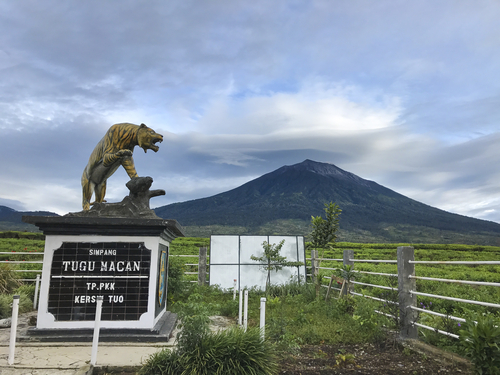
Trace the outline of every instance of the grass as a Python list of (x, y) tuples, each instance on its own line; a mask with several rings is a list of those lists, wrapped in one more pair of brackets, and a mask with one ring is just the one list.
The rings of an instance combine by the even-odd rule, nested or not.
[[(325, 291), (322, 289), (320, 296), (316, 298), (316, 292), (313, 285), (291, 282), (284, 285), (273, 285), (267, 293), (266, 320), (266, 335), (281, 347), (287, 349), (306, 344), (313, 344), (357, 343), (380, 340), (383, 335), (382, 326), (390, 323), (384, 316), (374, 313), (375, 304), (371, 301), (366, 299), (352, 299), (354, 305), (351, 314), (346, 314), (346, 309), (342, 300), (330, 299), (325, 303)], [(191, 296), (195, 295), (197, 299), (196, 303), (203, 305), (214, 315), (225, 315), (231, 317), (236, 321), (238, 316), (238, 295), (234, 302), (232, 292), (226, 292), (216, 287), (203, 287), (196, 285), (185, 284), (186, 288), (181, 295), (177, 296), (177, 301), (168, 307), (171, 311), (182, 313), (186, 308), (185, 301)], [(249, 300), (248, 321), (249, 327), (258, 327), (260, 318), (260, 298), (266, 296), (265, 292), (252, 288), (249, 292)]]
[[(352, 307), (334, 300), (324, 303), (317, 299), (314, 288), (291, 283), (285, 286), (273, 286), (268, 292), (267, 333), (279, 347), (292, 348), (305, 344), (349, 342), (361, 342), (379, 339), (381, 325), (389, 325), (393, 323), (372, 311), (375, 309), (384, 310), (383, 304), (356, 297)], [(197, 275), (186, 275), (181, 282), (171, 268), (169, 282), (169, 309), (178, 312), (191, 293), (197, 293), (203, 303), (211, 303), (213, 313), (235, 317), (238, 310), (237, 302), (232, 300), (232, 295), (215, 287), (201, 289), (193, 283), (185, 283), (197, 279)], [(432, 261), (459, 260), (500, 260), (500, 247), (444, 244), (411, 244), (415, 249), (415, 259)], [(467, 266), (461, 265), (424, 265), (416, 264), (416, 276), (496, 282), (500, 282), (500, 266), (492, 265)], [(496, 303), (500, 300), (500, 289), (495, 287), (463, 285), (458, 284), (417, 280), (417, 290), (428, 293)], [(355, 259), (396, 259), (397, 247), (410, 244), (365, 244), (340, 242), (332, 249), (319, 250), (325, 258), (342, 258), (343, 249), (353, 249)], [(185, 272), (197, 272), (197, 266), (187, 265), (198, 262), (199, 247), (207, 247), (211, 244), (209, 238), (177, 238), (170, 246), (170, 255), (193, 255), (192, 258), (171, 258), (171, 263), (180, 276)], [(434, 311), (466, 318), (488, 313), (496, 317), (500, 316), (496, 309), (418, 296), (418, 305)], [(43, 251), (44, 241), (34, 238), (3, 238), (0, 234), (0, 251), (37, 253)], [(422, 323), (454, 333), (460, 330), (455, 321), (421, 313), (420, 318)], [(421, 330), (420, 337), (431, 344), (457, 351), (458, 344), (456, 340), (450, 339), (431, 331)], [(395, 274), (397, 269), (395, 264), (379, 263), (355, 263), (355, 270)], [(261, 291), (250, 290), (249, 326), (254, 328), (258, 325)], [(385, 276), (358, 274), (356, 280), (364, 283), (390, 285), (393, 280)], [(395, 298), (385, 296), (380, 289), (356, 285), (356, 292), (383, 298)], [(24, 260), (41, 258), (35, 255), (9, 255), (2, 258)], [(343, 262), (323, 261), (320, 267), (339, 268)], [(40, 265), (20, 264), (11, 267), (27, 269)], [(320, 275), (323, 282), (322, 276), (331, 276), (332, 270), (321, 270)], [(308, 250), (305, 257), (311, 257)], [(321, 288), (322, 296), (326, 288)]]
[(16, 273), (12, 271), (10, 265), (6, 264), (0, 264), (0, 319), (2, 319), (10, 317), (12, 313), (12, 309), (11, 304), (12, 304), (14, 295), (20, 295), (19, 308), (19, 313), (24, 313), (32, 310), (33, 308), (34, 286), (25, 285), (20, 281), (19, 281)]
[(181, 320), (182, 329), (177, 336), (177, 346), (172, 350), (164, 350), (151, 356), (146, 362), (140, 373), (144, 375), (186, 374), (255, 374), (270, 375), (275, 374), (278, 368), (274, 345), (271, 341), (262, 339), (258, 328), (251, 328), (246, 332), (239, 328), (234, 327), (224, 331), (213, 333), (209, 330), (209, 315), (219, 314), (221, 306), (232, 300), (229, 297), (228, 293), (224, 293), (216, 287), (199, 287), (186, 285), (185, 293), (177, 298), (178, 301), (174, 304)]
[[(178, 344), (175, 350), (162, 350), (149, 358), (140, 372), (142, 375), (163, 374), (260, 374), (267, 375), (278, 374), (277, 358), (290, 356), (302, 345), (375, 342), (385, 339), (384, 325), (388, 324), (386, 317), (373, 313), (374, 306), (370, 300), (349, 298), (348, 309), (345, 301), (332, 299), (325, 302), (323, 291), (318, 298), (313, 285), (295, 282), (291, 282), (284, 285), (274, 285), (266, 292), (255, 289), (249, 291), (248, 329), (246, 333), (241, 329), (236, 327), (217, 333), (211, 333), (206, 328), (208, 315), (224, 315), (232, 317), (236, 323), (238, 315), (238, 299), (233, 300), (233, 293), (214, 286), (201, 286), (184, 282), (184, 287), (175, 297), (169, 309), (179, 314), (182, 324), (181, 335), (177, 337)], [(265, 339), (261, 339), (259, 326), (260, 312), (260, 300), (263, 295), (267, 297)]]
[[(492, 260), (500, 260), (500, 247), (487, 246), (445, 245), (423, 245), (415, 244), (415, 260), (428, 261), (438, 261), (461, 260), (471, 261)], [(415, 271), (417, 276), (461, 280), (500, 282), (500, 265), (466, 265), (416, 264)], [(500, 291), (499, 287), (470, 285), (421, 280), (417, 280), (417, 290), (421, 292), (481, 301), (496, 303), (500, 300)], [(396, 259), (396, 251), (398, 246), (408, 246), (408, 244), (364, 244), (338, 243), (335, 248), (325, 250), (323, 257), (341, 259), (344, 248), (354, 250), (354, 259), (363, 259), (392, 260)], [(418, 296), (418, 303), (429, 306), (438, 311), (442, 310), (449, 314), (453, 312), (459, 315), (465, 315), (471, 312), (481, 313), (485, 312), (498, 313), (496, 309)], [(355, 263), (355, 270), (393, 274), (397, 273), (397, 264), (379, 263)], [(356, 281), (373, 284), (390, 286), (390, 277), (364, 274), (357, 274)], [(356, 286), (356, 292), (380, 297), (380, 289)], [(342, 262), (328, 261), (321, 261), (321, 267), (332, 268), (338, 268), (342, 266)], [(333, 271), (325, 270), (320, 270), (320, 276), (330, 276)]]

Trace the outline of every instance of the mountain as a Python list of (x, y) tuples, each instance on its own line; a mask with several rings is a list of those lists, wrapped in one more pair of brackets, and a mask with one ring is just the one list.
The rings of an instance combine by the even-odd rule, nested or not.
[(342, 210), (340, 217), (340, 240), (356, 242), (403, 242), (466, 243), (500, 245), (500, 224), (450, 213), (424, 204), (404, 196), (392, 190), (343, 170), (331, 164), (306, 160), (301, 163), (289, 166), (284, 166), (232, 190), (206, 198), (163, 206), (155, 209), (157, 215), (164, 218), (175, 219), (185, 228), (187, 235), (231, 234), (307, 234), (310, 230), (311, 215), (324, 215), (324, 204), (331, 201), (337, 203)]
[(22, 222), (22, 216), (26, 215), (39, 216), (59, 216), (56, 214), (51, 212), (45, 211), (25, 211), (21, 212), (5, 206), (0, 206), (0, 231), (12, 230), (19, 231), (38, 231), (38, 228), (36, 226)]

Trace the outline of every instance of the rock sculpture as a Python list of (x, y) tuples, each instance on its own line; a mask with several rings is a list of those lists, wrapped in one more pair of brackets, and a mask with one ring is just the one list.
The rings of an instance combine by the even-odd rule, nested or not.
[(160, 219), (150, 208), (149, 200), (153, 197), (158, 196), (165, 195), (165, 191), (160, 189), (156, 190), (149, 190), (153, 182), (152, 177), (133, 177), (126, 185), (130, 192), (120, 203), (95, 203), (90, 210), (86, 210), (76, 213), (71, 213), (66, 216), (95, 217), (135, 218)]

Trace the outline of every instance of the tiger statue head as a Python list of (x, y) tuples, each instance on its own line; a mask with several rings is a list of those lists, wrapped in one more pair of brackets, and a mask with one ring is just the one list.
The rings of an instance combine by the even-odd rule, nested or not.
[(138, 130), (137, 137), (138, 145), (144, 150), (145, 154), (149, 148), (155, 152), (159, 151), (159, 147), (155, 144), (163, 141), (163, 136), (157, 133), (152, 129), (148, 127), (144, 124), (141, 124)]

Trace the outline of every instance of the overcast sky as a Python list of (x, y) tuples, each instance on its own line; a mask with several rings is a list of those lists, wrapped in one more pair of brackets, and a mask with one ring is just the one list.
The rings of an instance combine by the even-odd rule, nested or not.
[[(500, 3), (496, 0), (347, 1), (343, 0), (307, 1), (254, 0), (102, 1), (17, 0), (0, 2), (0, 204), (19, 210), (48, 210), (62, 214), (81, 210), (81, 175), (91, 152), (110, 126), (119, 122), (144, 123), (165, 136), (157, 153), (136, 148), (134, 157), (138, 174), (154, 177), (153, 189), (166, 189), (167, 195), (151, 200), (152, 207), (210, 196), (233, 188), (280, 167), (308, 160), (327, 162), (427, 204), (464, 215), (500, 222)], [(107, 201), (120, 201), (129, 192), (124, 185), (129, 178), (121, 168), (108, 180)]]

